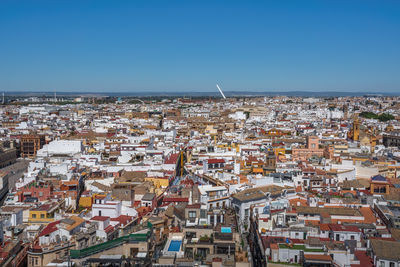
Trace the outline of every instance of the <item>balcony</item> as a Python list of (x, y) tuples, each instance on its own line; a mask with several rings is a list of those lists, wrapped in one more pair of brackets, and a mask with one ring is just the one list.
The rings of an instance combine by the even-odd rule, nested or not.
[(213, 244), (214, 240), (212, 236), (211, 237), (207, 235), (204, 235), (198, 238), (198, 237), (187, 238), (184, 243), (189, 245), (192, 244), (192, 245), (197, 244), (204, 244), (208, 245), (209, 244)]
[(29, 248), (28, 253), (30, 254), (34, 254), (51, 253), (51, 252), (72, 247), (74, 246), (74, 242), (63, 241), (59, 243), (53, 243), (46, 245), (42, 245), (39, 247), (37, 247)]
[(215, 242), (222, 241), (233, 241), (233, 234), (231, 233), (223, 233), (215, 232), (214, 234), (214, 238)]
[(222, 198), (226, 197), (230, 197), (229, 196), (228, 194), (220, 194), (216, 195), (213, 195), (208, 197), (209, 200), (213, 200)]

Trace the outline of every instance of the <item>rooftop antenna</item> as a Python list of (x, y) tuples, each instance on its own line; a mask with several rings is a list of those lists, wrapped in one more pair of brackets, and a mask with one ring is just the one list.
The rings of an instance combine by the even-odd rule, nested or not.
[(54, 96), (54, 102), (57, 102), (56, 94), (56, 90), (55, 89)]
[(224, 100), (225, 98), (226, 100), (226, 98), (223, 92), (220, 88), (218, 84), (216, 84), (216, 86), (218, 89)]
[(2, 96), (2, 103), (4, 106), (5, 102), (5, 94), (3, 91)]

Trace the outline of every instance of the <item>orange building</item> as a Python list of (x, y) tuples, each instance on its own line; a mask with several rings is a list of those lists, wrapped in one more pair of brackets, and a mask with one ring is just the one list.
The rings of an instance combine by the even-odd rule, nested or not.
[(377, 176), (372, 177), (370, 183), (370, 190), (371, 194), (388, 194), (390, 191), (390, 184), (386, 179), (386, 178), (380, 175), (375, 175)]

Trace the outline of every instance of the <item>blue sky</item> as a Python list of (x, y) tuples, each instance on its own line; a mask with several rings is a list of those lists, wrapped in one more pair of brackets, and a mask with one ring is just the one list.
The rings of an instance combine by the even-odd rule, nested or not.
[(46, 1), (0, 0), (0, 91), (88, 91), (92, 92), (179, 91), (215, 91), (217, 81), (225, 91), (276, 91), (305, 90), (311, 91), (400, 92), (400, 1), (339, 0), (247, 1), (170, 0), (120, 1), (116, 0), (74, 1), (51, 0)]

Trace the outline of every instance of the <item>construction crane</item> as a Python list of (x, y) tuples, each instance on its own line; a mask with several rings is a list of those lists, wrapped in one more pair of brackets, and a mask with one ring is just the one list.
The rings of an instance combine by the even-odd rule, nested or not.
[(218, 89), (224, 100), (225, 98), (226, 100), (226, 98), (223, 92), (220, 88), (218, 84), (216, 84), (216, 86)]

